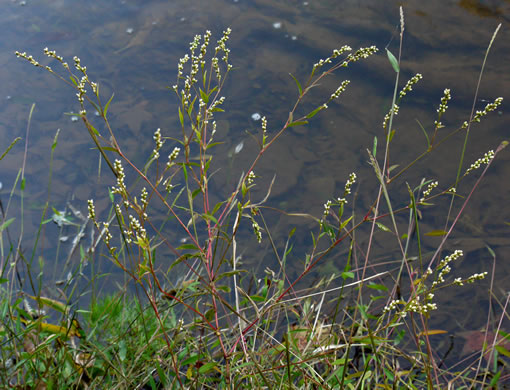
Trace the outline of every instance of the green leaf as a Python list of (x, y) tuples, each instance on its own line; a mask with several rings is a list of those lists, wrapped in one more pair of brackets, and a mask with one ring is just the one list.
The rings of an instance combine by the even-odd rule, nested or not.
[(394, 128), (393, 130), (391, 130), (389, 137), (389, 142), (391, 142), (393, 137), (394, 137), (395, 133), (395, 132)]
[(443, 236), (447, 234), (448, 233), (444, 230), (433, 230), (424, 234), (427, 236)]
[(102, 150), (110, 151), (114, 152), (118, 154), (119, 152), (116, 148), (110, 147), (102, 147)]
[(349, 271), (350, 272), (342, 272), (341, 276), (344, 280), (349, 279), (354, 279), (354, 273)]
[(26, 179), (24, 177), (21, 181), (20, 186), (20, 190), (23, 191), (24, 191), (26, 183)]
[(178, 247), (175, 249), (180, 250), (190, 249), (194, 250), (197, 249), (196, 245), (192, 244), (183, 244)]
[(498, 333), (500, 336), (509, 341), (510, 341), (510, 333), (506, 333), (505, 331), (501, 330), (499, 330)]
[[(493, 249), (487, 245), (486, 246), (486, 247), (489, 252), (493, 258), (496, 258), (496, 255)], [(1, 232), (1, 228), (0, 230)]]
[(377, 150), (377, 145), (378, 141), (376, 136), (374, 136), (373, 146), (373, 150), (372, 153), (375, 159)]
[(91, 101), (89, 103), (93, 106), (96, 112), (99, 113), (101, 112), (101, 109), (99, 105)]
[(415, 119), (417, 122), (423, 133), (424, 134), (427, 141), (427, 148), (431, 147), (430, 146), (430, 141), (427, 133), (425, 129), (421, 123), (418, 119)]
[(118, 343), (119, 349), (119, 353), (118, 355), (121, 362), (122, 362), (126, 359), (127, 349), (126, 343), (125, 339), (121, 339)]
[(362, 318), (366, 320), (369, 318), (368, 314), (366, 310), (367, 306), (366, 305), (358, 304), (357, 306)]
[(398, 61), (394, 55), (386, 48), (387, 55), (390, 62), (392, 66), (396, 73), (399, 73), (399, 66)]
[(194, 107), (194, 103), (195, 103), (197, 97), (195, 96), (191, 103), (189, 105), (187, 112), (189, 117), (191, 117), (191, 113), (192, 113)]
[(206, 149), (208, 149), (214, 146), (221, 145), (225, 143), (223, 142), (215, 142), (211, 143), (208, 143)]
[(60, 313), (66, 314), (70, 311), (69, 306), (65, 303), (50, 298), (39, 296), (41, 297), (32, 296), (28, 295), (40, 304), (50, 307), (57, 311), (62, 312)]
[(21, 140), (21, 137), (17, 137), (17, 138), (13, 140), (9, 146), (0, 157), (0, 160), (2, 160), (5, 156), (18, 141)]
[(178, 109), (179, 119), (182, 127), (184, 127), (184, 121), (182, 112), (180, 107), (178, 107)]
[(507, 357), (510, 357), (510, 351), (509, 351), (502, 345), (496, 345), (495, 347), (499, 354), (503, 355)]
[(199, 368), (198, 372), (200, 373), (198, 374), (204, 374), (216, 368), (216, 362), (208, 362)]
[(183, 172), (185, 178), (185, 182), (188, 182), (188, 176), (187, 172), (186, 165), (182, 164)]
[(386, 291), (389, 289), (385, 286), (380, 284), (370, 283), (365, 286), (367, 287), (376, 290)]
[(488, 388), (497, 388), (497, 385), (499, 381), (500, 377), (502, 373), (502, 370), (497, 373), (496, 373), (492, 379)]
[(248, 272), (245, 270), (236, 270), (234, 271), (229, 271), (221, 274), (215, 277), (215, 280), (216, 282), (225, 277), (229, 278), (235, 275), (237, 275), (243, 272)]
[(211, 215), (214, 215), (225, 202), (220, 202), (216, 204), (211, 212)]
[(4, 278), (0, 278), (0, 284), (8, 282), (9, 280)]
[(199, 194), (202, 192), (201, 188), (198, 188), (194, 190), (191, 195), (192, 199), (193, 199)]
[(203, 101), (203, 102), (207, 104), (209, 100), (209, 96), (201, 89), (199, 89), (200, 94), (201, 98)]
[(299, 96), (303, 95), (302, 94), (302, 88), (299, 82), (295, 76), (293, 76), (290, 72), (289, 74), (294, 80), (298, 88), (299, 92)]
[(188, 364), (193, 365), (199, 360), (199, 356), (200, 355), (196, 354), (189, 357), (180, 363), (182, 367), (183, 366), (188, 365)]
[(57, 142), (58, 136), (60, 132), (60, 129), (57, 129), (51, 148), (53, 149), (51, 150), (55, 150), (56, 146), (57, 146)]
[(380, 222), (376, 222), (376, 225), (382, 230), (386, 232), (391, 232), (391, 229), (390, 229), (381, 223)]
[(89, 123), (91, 122), (89, 122), (87, 127), (91, 129), (94, 134), (100, 136), (100, 134), (94, 126), (91, 126), (93, 125)]
[(323, 104), (312, 111), (308, 114), (307, 113), (306, 118), (310, 118), (309, 119), (316, 115), (319, 111), (324, 110), (326, 108)]
[(227, 286), (218, 285), (217, 287), (216, 285), (216, 288), (217, 290), (222, 291), (226, 293), (230, 293), (231, 292), (231, 288)]
[(388, 169), (388, 173), (392, 172), (395, 169), (399, 167), (399, 164), (393, 164), (395, 165), (391, 165)]
[(346, 225), (350, 222), (353, 217), (354, 216), (349, 217), (348, 219), (341, 223), (340, 227), (339, 228), (340, 231), (343, 230)]
[(216, 218), (210, 214), (206, 213), (201, 216), (204, 218), (204, 219), (213, 221), (216, 224), (218, 224), (218, 222)]
[(308, 124), (308, 121), (295, 121), (290, 123), (286, 126), (288, 127), (292, 127), (302, 125)]
[(254, 295), (250, 296), (250, 297), (253, 302), (264, 302), (265, 300), (265, 298), (261, 296), (257, 295)]
[(16, 218), (10, 218), (1, 225), (0, 226), (0, 232), (1, 232), (7, 228), (15, 219)]
[(106, 117), (109, 106), (114, 96), (114, 95), (113, 93), (111, 97), (108, 101), (105, 106), (103, 111), (104, 117)]

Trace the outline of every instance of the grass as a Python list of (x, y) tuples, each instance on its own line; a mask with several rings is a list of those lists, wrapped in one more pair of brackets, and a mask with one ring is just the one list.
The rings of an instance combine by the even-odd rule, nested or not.
[[(60, 389), (65, 388), (332, 388), (495, 388), (508, 382), (509, 335), (502, 330), (507, 314), (508, 297), (499, 296), (492, 288), (496, 268), (466, 276), (457, 276), (462, 249), (447, 250), (445, 246), (470, 200), (497, 155), (508, 145), (505, 140), (466, 169), (464, 159), (470, 128), (500, 106), (501, 97), (477, 111), (455, 129), (444, 129), (441, 120), (447, 111), (451, 91), (445, 90), (432, 125), (422, 127), (426, 144), (422, 153), (402, 168), (390, 159), (396, 116), (407, 94), (421, 81), (421, 75), (414, 76), (400, 89), (400, 62), (405, 20), (402, 11), (399, 56), (386, 52), (396, 77), (391, 109), (383, 122), (384, 138), (371, 144), (366, 153), (379, 188), (371, 206), (360, 212), (352, 207), (356, 173), (347, 176), (343, 193), (325, 202), (322, 215), (290, 214), (313, 222), (312, 242), (306, 253), (295, 253), (292, 230), (283, 244), (274, 240), (265, 217), (272, 184), (258, 197), (256, 165), (289, 128), (308, 124), (350, 85), (346, 79), (330, 96), (303, 117), (296, 114), (310, 90), (333, 74), (364, 60), (378, 52), (375, 46), (354, 50), (345, 45), (313, 65), (309, 78), (301, 82), (294, 78), (299, 95), (282, 129), (273, 130), (264, 116), (259, 134), (253, 135), (259, 146), (258, 154), (221, 201), (213, 202), (210, 186), (219, 167), (215, 165), (216, 115), (224, 115), (222, 91), (232, 67), (229, 61), (228, 29), (212, 49), (210, 32), (196, 36), (190, 45), (190, 54), (179, 60), (177, 82), (172, 88), (179, 102), (180, 138), (157, 129), (153, 136), (154, 148), (142, 166), (137, 166), (124, 152), (107, 117), (112, 97), (104, 98), (77, 56), (71, 66), (55, 52), (45, 48), (45, 53), (64, 73), (52, 69), (23, 52), (16, 55), (55, 75), (74, 90), (81, 108), (78, 115), (114, 181), (105, 193), (111, 207), (99, 210), (92, 198), (88, 203), (88, 219), (73, 208), (74, 222), (55, 209), (50, 217), (50, 198), (45, 205), (37, 238), (30, 255), (24, 250), (23, 229), (16, 241), (8, 233), (14, 220), (6, 209), (0, 229), (2, 239), (0, 383), (6, 388)], [(433, 327), (433, 317), (441, 312), (434, 297), (484, 278), (490, 274), (489, 307), (496, 308), (470, 348), (472, 356), (456, 363), (446, 360), (451, 349), (440, 348), (433, 338), (448, 332)], [(415, 164), (456, 134), (465, 135), (455, 182), (445, 185), (430, 178), (406, 185), (408, 200), (403, 204), (392, 203), (392, 192), (401, 190), (394, 183), (413, 170)], [(65, 261), (71, 270), (53, 294), (43, 288), (44, 256), (35, 265), (35, 254), (48, 221), (76, 224), (76, 243)], [(449, 206), (439, 212), (444, 216), (444, 229), (433, 233), (442, 239), (433, 253), (424, 253), (420, 216), (440, 198), (449, 199)], [(107, 261), (119, 268), (127, 278), (124, 286), (110, 296), (95, 290), (101, 273), (84, 274), (86, 266), (98, 261)], [(255, 243), (267, 243), (278, 267), (257, 274), (247, 268), (241, 257), (257, 257)], [(377, 265), (373, 247), (379, 237), (395, 246), (388, 253), (398, 254), (398, 261)], [(340, 257), (344, 269), (313, 280), (310, 275), (334, 256)], [(80, 239), (90, 223), (95, 234), (87, 246)], [(23, 214), (24, 168), (12, 188), (20, 188)], [(88, 115), (97, 112), (103, 123), (100, 131)], [(466, 190), (461, 184), (466, 177), (477, 175), (476, 181)], [(301, 259), (300, 264), (288, 265), (290, 256)], [(58, 146), (58, 132), (50, 153)], [(487, 56), (497, 33), (497, 29), (487, 49)]]

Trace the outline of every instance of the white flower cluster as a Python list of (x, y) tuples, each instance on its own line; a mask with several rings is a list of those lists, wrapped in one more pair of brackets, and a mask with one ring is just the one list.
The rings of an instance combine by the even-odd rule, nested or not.
[(332, 201), (330, 200), (328, 200), (324, 205), (324, 217), (328, 217), (327, 216), (329, 213), (332, 205)]
[[(79, 101), (82, 107), (80, 114), (85, 116), (86, 112), (83, 107), (84, 96), (86, 92), (85, 87), (86, 84), (90, 85), (94, 93), (97, 94), (98, 90), (98, 84), (90, 81), (86, 72), (87, 68), (81, 65), (81, 59), (75, 56), (73, 59), (74, 61), (75, 68), (83, 74), (80, 80), (78, 81), (76, 76), (71, 73), (71, 77), (77, 86), (75, 86), (78, 91), (77, 96)], [(16, 51), (15, 53), (17, 57), (20, 57), (25, 59), (35, 66), (44, 68), (50, 72), (55, 74), (50, 66), (43, 66), (30, 55), (25, 52)], [(63, 57), (57, 55), (56, 52), (45, 47), (43, 51), (46, 56), (53, 58), (60, 62), (66, 70), (70, 71), (69, 65), (65, 62), (64, 63)]]
[(178, 157), (180, 150), (180, 148), (178, 147), (174, 147), (173, 151), (171, 153), (168, 157), (167, 168), (170, 168), (173, 164), (174, 160)]
[[(130, 230), (126, 230), (125, 232), (127, 236), (132, 237), (134, 232), (136, 236), (137, 241), (141, 239), (142, 240), (146, 240), (146, 230), (143, 228), (138, 219), (131, 215), (129, 215), (129, 221), (130, 219), (129, 227), (130, 225)], [(131, 238), (126, 241), (130, 243), (132, 239)]]
[(170, 193), (175, 186), (171, 183), (171, 178), (167, 178), (164, 182), (163, 184), (167, 193)]
[[(114, 255), (115, 253), (116, 247), (112, 247), (110, 246), (110, 242), (113, 237), (109, 230), (109, 223), (105, 222), (103, 222), (102, 234), (104, 242), (108, 247), (111, 254)], [(100, 225), (99, 224), (96, 220), (95, 208), (94, 203), (92, 199), (87, 200), (88, 206), (88, 218), (93, 221), (93, 222), (95, 226), (98, 230), (100, 229)]]
[(348, 55), (346, 60), (340, 65), (343, 67), (347, 67), (350, 62), (355, 62), (361, 59), (363, 59), (367, 58), (378, 51), (377, 47), (373, 45), (373, 46), (358, 49), (354, 54), (350, 54)]
[(480, 118), (481, 118), (486, 115), (490, 112), (496, 110), (501, 103), (502, 103), (503, 99), (502, 97), (497, 97), (493, 103), (488, 103), (483, 111), (476, 111), (476, 113), (473, 119), (474, 122), (480, 122)]
[(255, 173), (252, 171), (248, 174), (247, 179), (247, 184), (250, 185), (251, 185), (256, 177)]
[(414, 85), (423, 78), (422, 74), (418, 73), (410, 79), (406, 84), (402, 90), (400, 91), (399, 96), (400, 99), (404, 97), (408, 92), (412, 91), (412, 89), (413, 85)]
[(211, 60), (212, 66), (215, 72), (218, 81), (221, 81), (222, 75), (221, 76), (221, 71), (219, 65), (219, 60), (217, 57), (213, 57)]
[(205, 65), (205, 57), (209, 43), (211, 35), (211, 31), (207, 30), (206, 31), (203, 38), (203, 42), (200, 49), (200, 52), (198, 60), (200, 61), (200, 64), (203, 68)]
[(94, 203), (92, 199), (90, 199), (87, 201), (88, 205), (88, 219), (94, 221), (96, 216), (95, 213), (95, 208)]
[(223, 51), (224, 55), (223, 55), (222, 59), (227, 65), (227, 69), (230, 70), (232, 66), (228, 63), (228, 59), (230, 51), (231, 50), (226, 47), (226, 43), (228, 40), (231, 32), (231, 28), (227, 28), (224, 32), (223, 30), (223, 35), (221, 39), (217, 41), (217, 45), (215, 49), (216, 54), (220, 52), (218, 51)]
[(331, 95), (330, 100), (337, 99), (340, 95), (340, 94), (344, 92), (347, 86), (349, 85), (350, 81), (351, 80), (346, 80), (341, 83), (341, 84), (333, 94)]
[(428, 293), (425, 302), (420, 302), (420, 296), (418, 296), (410, 302), (408, 307), (409, 311), (422, 314), (426, 314), (432, 310), (436, 310), (437, 308), (437, 304), (431, 302), (432, 298), (433, 298), (434, 294), (430, 293)]
[(314, 64), (313, 69), (314, 71), (318, 68), (322, 67), (325, 64), (332, 63), (332, 61), (331, 60), (338, 57), (347, 51), (351, 51), (353, 49), (349, 46), (347, 45), (343, 45), (340, 49), (334, 49), (333, 52), (331, 56), (325, 59), (321, 59), (316, 63)]
[[(178, 78), (181, 78), (183, 74), (184, 65), (189, 61), (189, 56), (187, 53), (185, 56), (179, 59), (178, 68)], [(175, 87), (176, 89), (176, 86)]]
[(153, 148), (152, 157), (154, 159), (158, 159), (159, 157), (159, 152), (162, 147), (164, 143), (161, 136), (161, 131), (159, 127), (155, 132), (153, 138), (155, 142), (156, 145), (154, 149)]
[(55, 50), (49, 50), (48, 47), (45, 47), (43, 50), (44, 54), (51, 58), (54, 58), (60, 62), (63, 62), (63, 57), (57, 55)]
[(109, 223), (105, 222), (103, 222), (103, 229), (104, 233), (103, 237), (104, 241), (107, 246), (110, 246), (110, 242), (112, 238), (112, 236), (110, 232), (109, 231)]
[(469, 283), (468, 284), (472, 283), (477, 280), (481, 280), (485, 278), (487, 276), (488, 272), (483, 272), (481, 273), (476, 273), (465, 279), (464, 280), (461, 278), (460, 277), (455, 279), (453, 283), (459, 286), (464, 286), (465, 283)]
[[(406, 316), (408, 312), (412, 312), (422, 314), (426, 314), (433, 310), (437, 310), (437, 305), (431, 301), (435, 294), (431, 292), (425, 292), (422, 294), (412, 296), (407, 302), (401, 299), (397, 300), (393, 300), (384, 307), (383, 312), (386, 313), (396, 309), (398, 305), (405, 305), (397, 314), (398, 316), (402, 318)], [(432, 284), (432, 288), (445, 281), (444, 277), (452, 270), (448, 264), (464, 255), (462, 250), (455, 250), (453, 253), (447, 256), (438, 264), (437, 269), (439, 273), (436, 279)], [(426, 280), (433, 272), (430, 266), (425, 272), (423, 276), (422, 281)], [(486, 273), (484, 274), (476, 274), (469, 278), (470, 282), (484, 277)], [(463, 280), (460, 278), (456, 278), (453, 283), (460, 285), (468, 280)], [(424, 297), (423, 302), (420, 296)]]
[(79, 71), (80, 71), (84, 74), (86, 74), (87, 67), (81, 65), (81, 61), (79, 57), (75, 56), (73, 58), (75, 66), (75, 68)]
[(433, 189), (437, 187), (438, 185), (438, 181), (430, 182), (426, 190), (423, 192), (423, 196), (420, 198), (420, 202), (424, 202), (427, 197), (429, 196)]
[(340, 206), (344, 205), (348, 203), (347, 198), (346, 200), (347, 195), (351, 194), (352, 188), (352, 187), (356, 181), (357, 177), (357, 176), (354, 172), (350, 174), (348, 179), (345, 185), (344, 192), (343, 196), (337, 198), (335, 203), (332, 202), (334, 201), (328, 200), (324, 205), (324, 210), (323, 217), (321, 221), (322, 223), (324, 220), (328, 215), (332, 206), (334, 205), (336, 206)]
[(432, 286), (433, 288), (437, 286), (438, 284), (443, 283), (445, 281), (444, 277), (451, 271), (451, 267), (449, 265), (450, 262), (456, 260), (462, 256), (463, 256), (463, 251), (461, 250), (455, 250), (451, 255), (447, 256), (442, 260), (440, 262), (437, 268), (439, 270), (440, 270), (438, 275), (435, 281), (432, 282)]
[(117, 175), (117, 187), (112, 187), (112, 193), (123, 194), (125, 193), (126, 189), (124, 182), (125, 176), (124, 170), (122, 164), (121, 160), (116, 159), (114, 163), (114, 168)]
[(464, 175), (468, 174), (472, 171), (479, 168), (483, 164), (488, 165), (495, 156), (494, 150), (490, 150), (486, 153), (485, 153), (483, 157), (476, 160), (466, 171)]
[(143, 209), (146, 209), (148, 205), (148, 193), (146, 187), (143, 187), (141, 193), (140, 199), (141, 203)]
[(217, 130), (217, 125), (216, 121), (214, 121), (212, 122), (212, 126), (211, 137), (210, 139), (211, 141), (214, 136)]
[(393, 108), (389, 110), (389, 111), (385, 116), (383, 120), (383, 129), (386, 129), (389, 121), (391, 117), (392, 113), (393, 113), (394, 116), (398, 115), (399, 110), (399, 106), (396, 104), (394, 104)]
[(262, 143), (263, 147), (266, 143), (267, 137), (267, 120), (265, 116), (264, 115), (261, 119), (262, 135)]
[(262, 240), (262, 236), (261, 229), (258, 223), (252, 217), (252, 226), (254, 230), (255, 235), (259, 244)]
[(350, 194), (351, 194), (351, 190), (352, 186), (356, 181), (357, 176), (354, 172), (350, 174), (349, 177), (348, 181), (346, 183), (344, 192), (344, 196)]
[(438, 114), (438, 120), (435, 121), (434, 124), (436, 128), (440, 128), (444, 126), (442, 124), (440, 121), (441, 116), (443, 115), (448, 107), (448, 103), (451, 98), (451, 94), (450, 89), (446, 88), (444, 91), (443, 97), (441, 98), (441, 102), (437, 110)]
[(340, 48), (341, 49), (334, 49), (332, 54), (330, 58), (336, 58), (341, 55), (345, 52), (347, 51), (351, 51), (353, 49), (349, 46), (347, 45), (345, 45)]
[(42, 66), (39, 62), (34, 59), (32, 55), (28, 55), (26, 54), (28, 53), (24, 52), (15, 51), (15, 55), (18, 57), (24, 58), (25, 59), (31, 63), (33, 65), (37, 67), (42, 67)]
[(442, 98), (441, 97), (441, 102), (439, 107), (436, 111), (440, 114), (439, 115), (445, 114), (444, 113), (448, 107), (447, 103), (448, 105), (449, 100), (451, 100), (451, 93), (450, 89), (446, 88), (444, 91), (444, 94)]
[(214, 109), (218, 106), (224, 103), (225, 99), (223, 96), (218, 99), (215, 100), (211, 105), (208, 111), (210, 115)]
[(383, 314), (391, 311), (397, 309), (398, 305), (404, 305), (405, 307), (396, 314), (401, 318), (405, 318), (408, 312), (412, 312), (422, 314), (426, 314), (433, 310), (437, 310), (437, 304), (431, 302), (435, 294), (428, 293), (425, 298), (424, 302), (421, 302), (420, 296), (416, 296), (409, 301), (408, 303), (403, 300), (393, 300), (387, 305), (383, 308)]

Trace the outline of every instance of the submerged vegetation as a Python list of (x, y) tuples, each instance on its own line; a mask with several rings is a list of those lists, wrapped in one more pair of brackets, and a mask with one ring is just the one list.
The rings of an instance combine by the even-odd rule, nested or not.
[[(400, 63), (405, 20), (401, 11), (399, 56), (385, 50), (396, 77), (391, 107), (383, 122), (383, 130), (366, 152), (379, 187), (370, 208), (356, 214), (351, 206), (357, 174), (346, 176), (344, 191), (333, 199), (325, 200), (322, 215), (290, 214), (313, 221), (312, 242), (306, 253), (294, 253), (291, 230), (285, 243), (274, 241), (265, 214), (273, 183), (257, 193), (257, 163), (290, 127), (304, 126), (351, 86), (345, 80), (322, 102), (303, 116), (297, 115), (308, 92), (333, 73), (371, 57), (379, 50), (374, 46), (353, 49), (346, 45), (334, 50), (329, 57), (316, 62), (304, 83), (293, 77), (299, 94), (282, 129), (274, 130), (262, 116), (260, 133), (254, 136), (260, 148), (255, 158), (221, 201), (209, 191), (219, 167), (214, 165), (219, 131), (214, 117), (223, 112), (223, 89), (231, 70), (228, 28), (212, 48), (211, 32), (195, 36), (188, 53), (179, 61), (176, 85), (171, 87), (179, 101), (180, 138), (159, 129), (153, 133), (154, 147), (144, 164), (138, 167), (124, 151), (107, 117), (113, 95), (106, 101), (77, 56), (70, 65), (54, 51), (46, 48), (43, 53), (64, 69), (58, 71), (23, 52), (16, 55), (56, 76), (75, 90), (81, 110), (77, 113), (115, 182), (103, 194), (111, 203), (108, 208), (100, 208), (96, 199), (88, 200), (88, 217), (73, 209), (74, 218), (80, 220), (76, 245), (81, 260), (50, 295), (40, 284), (45, 260), (39, 259), (40, 273), (32, 276), (34, 257), (22, 248), (22, 232), (17, 242), (7, 233), (14, 219), (3, 213), (0, 229), (2, 248), (0, 291), (0, 382), (7, 388), (61, 389), (66, 388), (333, 388), (489, 388), (508, 382), (509, 335), (503, 331), (502, 322), (508, 318), (508, 297), (501, 298), (490, 288), (490, 299), (499, 305), (498, 322), (488, 319), (486, 329), (478, 333), (457, 363), (446, 360), (451, 348), (439, 349), (434, 339), (448, 332), (433, 327), (431, 319), (442, 311), (435, 297), (493, 275), (494, 269), (467, 275), (455, 265), (463, 255), (462, 249), (445, 246), (470, 199), (497, 155), (507, 145), (506, 140), (465, 168), (464, 153), (471, 127), (502, 105), (499, 97), (450, 131), (440, 122), (447, 111), (452, 91), (445, 89), (432, 127), (422, 129), (426, 143), (422, 153), (405, 167), (390, 159), (390, 149), (396, 136), (394, 121), (405, 98), (423, 78), (418, 73), (401, 88)], [(465, 136), (455, 181), (445, 185), (431, 178), (406, 185), (407, 204), (393, 204), (391, 193), (398, 190), (394, 179), (404, 176), (423, 158), (457, 133)], [(444, 211), (444, 230), (434, 232), (441, 239), (434, 253), (423, 253), (420, 216), (441, 196), (451, 200)], [(104, 275), (84, 276), (84, 267), (97, 261), (110, 262), (123, 271), (130, 287), (106, 296), (94, 291), (95, 280)], [(257, 245), (267, 242), (279, 267), (256, 275), (243, 261), (257, 257)], [(378, 231), (384, 232), (386, 245), (392, 243), (391, 255), (398, 253), (398, 262), (375, 264), (373, 251)], [(330, 260), (334, 253), (343, 271), (313, 280), (308, 279), (314, 269)], [(64, 212), (48, 217), (50, 204), (46, 203), (39, 232), (49, 220), (64, 224), (69, 222)], [(88, 247), (79, 242), (88, 224), (93, 225), (94, 234)], [(478, 175), (475, 183), (467, 190), (459, 185), (467, 176)], [(25, 179), (21, 170), (16, 184), (23, 194)], [(101, 128), (88, 116), (92, 113), (103, 119)], [(292, 255), (301, 263), (289, 265), (288, 258)], [(487, 50), (487, 55), (497, 34), (496, 30)], [(51, 152), (58, 146), (58, 131)]]

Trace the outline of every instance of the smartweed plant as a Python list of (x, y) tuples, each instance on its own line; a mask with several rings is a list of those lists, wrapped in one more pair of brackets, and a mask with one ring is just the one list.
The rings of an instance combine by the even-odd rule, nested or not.
[[(499, 107), (503, 98), (497, 98), (446, 135), (441, 120), (446, 113), (452, 92), (445, 88), (431, 131), (423, 129), (427, 145), (414, 161), (396, 172), (388, 154), (395, 134), (393, 123), (403, 101), (423, 77), (418, 73), (400, 89), (400, 60), (405, 18), (401, 9), (400, 51), (397, 59), (388, 49), (387, 54), (396, 76), (391, 108), (383, 120), (384, 154), (380, 156), (377, 137), (367, 155), (380, 187), (372, 205), (359, 218), (349, 207), (357, 177), (354, 172), (347, 177), (343, 193), (325, 202), (323, 214), (312, 218), (318, 227), (312, 232), (313, 244), (307, 253), (299, 253), (303, 267), (293, 279), (288, 276), (286, 259), (292, 251), (292, 231), (283, 249), (273, 240), (264, 217), (266, 200), (270, 197), (272, 182), (261, 200), (251, 192), (257, 184), (256, 167), (263, 155), (291, 127), (305, 125), (345, 91), (350, 80), (343, 81), (322, 103), (302, 117), (294, 116), (310, 90), (332, 74), (374, 55), (379, 50), (374, 46), (353, 49), (346, 45), (334, 50), (330, 56), (315, 63), (303, 85), (293, 76), (299, 94), (282, 129), (272, 131), (265, 116), (258, 137), (259, 152), (224, 200), (214, 203), (209, 188), (214, 179), (213, 156), (218, 145), (216, 116), (223, 111), (223, 89), (231, 70), (228, 28), (214, 46), (210, 31), (196, 36), (190, 44), (190, 53), (179, 59), (176, 84), (171, 87), (179, 101), (180, 139), (159, 128), (153, 132), (154, 147), (143, 166), (136, 166), (124, 151), (107, 116), (113, 96), (104, 101), (97, 83), (90, 79), (86, 68), (76, 56), (71, 66), (53, 50), (45, 49), (43, 53), (63, 68), (64, 75), (21, 51), (16, 55), (60, 78), (76, 91), (81, 119), (101, 157), (116, 179), (109, 189), (111, 211), (98, 210), (93, 199), (88, 200), (88, 216), (105, 245), (103, 255), (128, 275), (139, 294), (135, 305), (128, 296), (105, 297), (93, 303), (90, 309), (82, 312), (44, 296), (33, 297), (38, 303), (60, 311), (68, 320), (63, 337), (28, 312), (20, 322), (20, 302), (3, 296), (3, 315), (8, 315), (10, 337), (3, 333), (4, 342), (27, 362), (34, 362), (27, 368), (2, 366), (4, 380), (14, 383), (55, 383), (56, 370), (47, 370), (53, 364), (36, 362), (44, 351), (64, 356), (70, 386), (124, 388), (138, 382), (138, 388), (377, 388), (441, 388), (448, 384), (457, 388), (495, 386), (509, 367), (501, 356), (508, 356), (508, 337), (499, 323), (495, 335), (480, 349), (478, 358), (457, 367), (445, 367), (430, 338), (443, 332), (429, 328), (430, 317), (440, 309), (433, 298), (447, 287), (467, 284), (486, 277), (487, 272), (464, 276), (449, 277), (457, 259), (463, 255), (461, 248), (448, 252), (444, 246), (477, 187), (498, 153), (507, 145), (505, 141), (464, 170), (463, 156), (471, 126)], [(389, 198), (396, 179), (410, 170), (414, 164), (459, 132), (466, 136), (456, 181), (445, 186), (430, 178), (408, 187), (409, 203), (395, 207)], [(419, 215), (437, 197), (452, 197), (440, 245), (431, 257), (422, 253)], [(268, 242), (280, 267), (255, 276), (242, 266), (241, 255), (246, 244), (240, 235), (246, 223), (259, 243)], [(396, 268), (382, 270), (371, 263), (376, 228), (392, 233), (401, 260)], [(342, 273), (316, 281), (309, 290), (298, 289), (313, 269), (344, 245), (349, 248)], [(475, 174), (483, 170), (468, 194), (458, 194), (456, 189), (465, 176)], [(20, 344), (17, 334), (40, 333), (32, 349)], [(408, 214), (407, 233), (401, 234), (395, 216)], [(96, 111), (104, 123), (103, 132), (93, 126), (89, 114)], [(362, 225), (370, 227), (365, 241), (356, 235)], [(352, 267), (353, 255), (364, 260), (360, 267)], [(457, 198), (463, 203), (456, 215), (452, 215)], [(411, 243), (417, 243), (417, 252), (411, 253)], [(508, 302), (502, 305), (503, 319)], [(381, 213), (382, 202), (388, 211)]]

